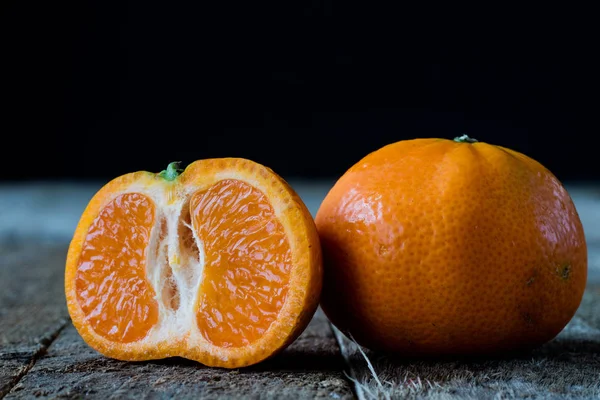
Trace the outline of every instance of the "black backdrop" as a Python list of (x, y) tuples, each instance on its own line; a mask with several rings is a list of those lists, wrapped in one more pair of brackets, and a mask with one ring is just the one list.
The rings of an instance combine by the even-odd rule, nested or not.
[(536, 158), (564, 180), (600, 178), (594, 147), (588, 143), (598, 132), (597, 122), (587, 116), (595, 51), (585, 10), (537, 9), (523, 16), (523, 10), (477, 10), (429, 9), (417, 20), (412, 10), (358, 6), (348, 2), (317, 1), (301, 2), (176, 3), (170, 2), (44, 2), (4, 1), (0, 15), (3, 74), (3, 165), (0, 177), (4, 180), (57, 179), (104, 179), (135, 170), (160, 171), (170, 160), (188, 163), (198, 158), (229, 156), (248, 157), (271, 167), (285, 177), (336, 177), (366, 153), (393, 141), (416, 137), (453, 137), (466, 133), (480, 140), (511, 147)]

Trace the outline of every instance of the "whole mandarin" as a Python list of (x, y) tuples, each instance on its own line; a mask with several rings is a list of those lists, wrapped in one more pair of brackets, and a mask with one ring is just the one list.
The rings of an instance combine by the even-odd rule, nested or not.
[(587, 251), (583, 228), (572, 199), (563, 185), (548, 169), (530, 157), (510, 149), (481, 142), (463, 136), (452, 140), (436, 138), (405, 140), (387, 145), (369, 154), (344, 173), (327, 194), (318, 211), (315, 219), (323, 250), (325, 274), (321, 305), (327, 316), (337, 328), (367, 348), (411, 355), (457, 355), (494, 353), (536, 347), (554, 338), (572, 318), (581, 301), (587, 278)]

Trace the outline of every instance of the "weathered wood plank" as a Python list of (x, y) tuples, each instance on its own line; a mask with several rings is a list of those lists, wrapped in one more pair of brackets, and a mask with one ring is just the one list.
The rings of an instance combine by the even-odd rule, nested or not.
[[(106, 182), (91, 181), (74, 184), (63, 182), (0, 183), (0, 217), (2, 221), (0, 228), (0, 240), (7, 238), (20, 238), (41, 237), (56, 240), (69, 241), (79, 218), (87, 203), (94, 194)], [(584, 223), (589, 240), (596, 242), (600, 240), (600, 183), (574, 183), (567, 182), (566, 186)], [(334, 183), (334, 180), (299, 180), (293, 179), (289, 182), (299, 194), (313, 215), (315, 215), (324, 197)]]
[(344, 366), (336, 343), (326, 319), (320, 311), (304, 333), (287, 349), (277, 357), (253, 367), (234, 370), (206, 368), (197, 363), (177, 358), (168, 360), (132, 363), (109, 359), (98, 354), (83, 342), (72, 325), (68, 326), (47, 352), (10, 392), (6, 399), (42, 397), (51, 398), (62, 397), (73, 398), (77, 397), (138, 399), (143, 398), (237, 398), (252, 399), (289, 398), (353, 398), (352, 391), (342, 372)]
[(103, 357), (85, 344), (69, 321), (64, 297), (63, 276), (66, 245), (47, 245), (39, 247), (31, 246), (2, 247), (0, 266), (0, 398), (61, 397), (124, 398), (156, 397), (161, 398), (234, 397), (247, 398), (353, 398), (352, 390), (343, 374), (344, 364), (330, 326), (320, 311), (306, 330), (292, 345), (276, 358), (253, 367), (231, 371), (207, 368), (196, 363), (181, 359), (136, 363), (121, 362)]
[[(558, 337), (535, 351), (515, 357), (465, 360), (451, 359), (433, 361), (409, 360), (377, 353), (359, 347), (340, 332), (335, 330), (337, 338), (347, 363), (350, 376), (356, 380), (355, 389), (359, 398), (404, 398), (473, 399), (496, 398), (510, 399), (525, 398), (531, 399), (578, 398), (584, 399), (600, 397), (600, 284), (596, 278), (589, 284), (578, 312), (572, 320)], [(592, 246), (589, 251), (593, 255), (600, 253), (599, 246)], [(593, 269), (600, 269), (600, 265), (592, 265)]]
[(589, 183), (587, 184), (571, 184), (566, 186), (574, 202), (583, 224), (587, 241), (593, 245), (600, 245), (600, 184), (596, 184)]
[(58, 333), (66, 324), (68, 315), (65, 304), (62, 274), (67, 246), (25, 245), (0, 246), (0, 398), (6, 394), (31, 367), (37, 358), (41, 356)]
[[(179, 359), (144, 363), (124, 363), (102, 357), (84, 344), (66, 318), (62, 280), (65, 245), (21, 246), (22, 239), (36, 237), (64, 243), (70, 237), (81, 211), (99, 185), (33, 185), (2, 186), (0, 201), (3, 222), (0, 228), (0, 241), (14, 245), (0, 245), (0, 399), (12, 388), (7, 398), (52, 397), (145, 397), (217, 397), (229, 395), (247, 398), (308, 397), (353, 397), (341, 373), (336, 345), (328, 331), (321, 326), (326, 323), (321, 313), (299, 340), (277, 358), (256, 367), (234, 371), (214, 370)], [(370, 373), (364, 358), (347, 338), (339, 338), (360, 385), (359, 394), (367, 398), (370, 393), (378, 393), (379, 397), (460, 398), (518, 397), (569, 398), (598, 397), (600, 377), (598, 356), (600, 352), (600, 290), (593, 284), (600, 281), (600, 185), (567, 185), (582, 218), (590, 250), (590, 287), (575, 318), (557, 339), (528, 356), (510, 360), (444, 361), (433, 363), (394, 359), (368, 352), (380, 380), (381, 387)], [(314, 214), (332, 182), (294, 183), (296, 188)]]

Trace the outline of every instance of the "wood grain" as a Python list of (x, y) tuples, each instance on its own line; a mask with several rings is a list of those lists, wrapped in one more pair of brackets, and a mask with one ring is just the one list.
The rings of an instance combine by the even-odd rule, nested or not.
[[(399, 359), (366, 351), (364, 357), (354, 344), (338, 332), (339, 343), (343, 346), (346, 365), (342, 361), (337, 343), (323, 314), (319, 312), (303, 335), (280, 356), (254, 367), (231, 371), (207, 368), (189, 361), (178, 359), (138, 363), (129, 363), (108, 359), (95, 352), (84, 343), (68, 320), (63, 289), (63, 271), (68, 239), (84, 206), (99, 185), (3, 185), (0, 191), (0, 208), (3, 212), (0, 228), (0, 398), (184, 398), (353, 398), (352, 388), (344, 376), (343, 368), (359, 383), (354, 388), (359, 398), (434, 398), (438, 399), (479, 398), (536, 398), (553, 399), (600, 398), (600, 185), (568, 185), (583, 222), (589, 249), (589, 285), (578, 313), (565, 330), (553, 341), (531, 353), (502, 359), (421, 361)], [(294, 186), (314, 214), (332, 182), (294, 182)]]
[(84, 343), (68, 319), (63, 288), (63, 275), (66, 245), (14, 245), (1, 247), (0, 261), (0, 398), (74, 398), (87, 397), (103, 399), (110, 398), (251, 398), (269, 399), (274, 398), (353, 398), (352, 390), (343, 373), (344, 364), (330, 326), (320, 310), (303, 334), (279, 356), (253, 367), (236, 370), (211, 369), (190, 361), (176, 358), (162, 361), (131, 363), (109, 359), (94, 351)]
[(29, 370), (38, 358), (43, 356), (48, 347), (68, 322), (68, 314), (66, 310), (62, 274), (66, 253), (66, 245), (21, 245), (14, 242), (11, 246), (6, 244), (0, 246), (0, 398), (6, 394)]
[(300, 338), (289, 348), (276, 358), (253, 367), (235, 370), (214, 369), (201, 366), (197, 363), (177, 358), (168, 360), (145, 362), (123, 362), (103, 357), (84, 344), (73, 327), (69, 325), (47, 352), (12, 390), (6, 399), (27, 397), (79, 397), (132, 399), (147, 398), (256, 398), (266, 399), (277, 398), (352, 398), (351, 389), (341, 372), (343, 365), (327, 322), (320, 313)]

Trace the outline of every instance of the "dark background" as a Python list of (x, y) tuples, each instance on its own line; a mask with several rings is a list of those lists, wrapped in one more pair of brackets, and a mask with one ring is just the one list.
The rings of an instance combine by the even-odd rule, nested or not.
[(64, 179), (105, 179), (136, 170), (160, 171), (170, 161), (190, 162), (200, 158), (230, 156), (247, 157), (269, 166), (285, 177), (334, 178), (367, 153), (393, 141), (418, 137), (454, 137), (465, 133), (482, 141), (510, 147), (536, 158), (563, 180), (587, 180), (600, 178), (594, 147), (589, 143), (599, 132), (590, 101), (596, 96), (590, 87), (596, 71), (592, 64), (598, 49), (591, 32), (594, 25), (585, 21), (590, 10), (541, 7), (506, 9), (442, 9), (432, 5), (418, 13), (414, 10), (329, 1), (208, 3), (46, 2), (3, 1), (0, 22), (2, 74), (3, 163), (1, 180)]

